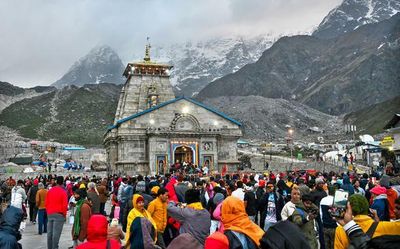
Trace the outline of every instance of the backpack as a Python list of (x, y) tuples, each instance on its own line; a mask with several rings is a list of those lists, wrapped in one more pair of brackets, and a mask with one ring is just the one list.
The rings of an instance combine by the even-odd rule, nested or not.
[(387, 249), (398, 248), (400, 244), (400, 235), (384, 235), (372, 238), (373, 235), (378, 225), (378, 222), (374, 222), (370, 227), (366, 233), (371, 239), (368, 243), (368, 248), (373, 249)]
[(310, 249), (310, 246), (307, 240), (298, 226), (291, 222), (287, 220), (285, 221), (280, 221), (274, 225), (269, 228), (268, 232), (264, 233), (264, 234), (260, 241), (261, 245), (261, 248), (265, 248), (278, 249), (282, 248), (291, 249)]
[(129, 185), (125, 185), (127, 186), (124, 186), (121, 192), (121, 203), (125, 203), (124, 204), (127, 202), (129, 195), (128, 197), (129, 193), (128, 194), (129, 190), (128, 192), (129, 188)]
[(304, 223), (305, 222), (307, 221), (307, 217), (303, 209), (299, 208), (296, 207), (295, 209), (299, 214), (301, 217)]

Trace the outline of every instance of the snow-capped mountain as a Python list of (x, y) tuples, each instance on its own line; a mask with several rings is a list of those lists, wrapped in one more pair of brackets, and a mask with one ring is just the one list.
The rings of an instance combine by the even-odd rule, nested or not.
[(82, 86), (86, 84), (103, 83), (111, 83), (120, 84), (124, 82), (122, 74), (124, 67), (118, 55), (113, 49), (108, 46), (99, 46), (94, 48), (85, 56), (81, 58), (71, 66), (67, 73), (54, 83), (52, 85), (60, 88), (64, 86), (71, 85)]
[(400, 27), (400, 12), (390, 18), (376, 23), (369, 24), (331, 39), (320, 39), (314, 36), (300, 36), (284, 37), (275, 42), (273, 46), (264, 52), (258, 61), (243, 67), (235, 73), (227, 75), (210, 83), (200, 91), (196, 98), (202, 100), (224, 96), (260, 96), (271, 98), (295, 99), (300, 102), (323, 112), (336, 115), (358, 110), (367, 105), (372, 105), (400, 95), (399, 80), (400, 74), (399, 47), (400, 35), (398, 31)]
[(174, 66), (171, 75), (171, 82), (174, 87), (176, 95), (194, 96), (209, 83), (228, 74), (235, 72), (245, 65), (257, 61), (263, 52), (271, 46), (280, 36), (269, 34), (247, 39), (242, 37), (218, 38), (197, 42), (189, 42), (169, 45), (164, 47), (155, 47), (152, 52), (152, 56), (158, 60), (166, 62)]
[(323, 20), (316, 30), (314, 31), (313, 36), (326, 39), (333, 38), (356, 29), (365, 24), (378, 22), (389, 18), (400, 11), (400, 0), (344, 0), (341, 5), (332, 10)]

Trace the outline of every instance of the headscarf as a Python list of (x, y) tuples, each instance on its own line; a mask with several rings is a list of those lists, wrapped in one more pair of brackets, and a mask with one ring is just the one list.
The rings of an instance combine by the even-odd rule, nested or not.
[(222, 233), (218, 231), (216, 232), (207, 237), (204, 248), (207, 249), (217, 249), (215, 248), (222, 249), (229, 249), (229, 242), (226, 236)]
[(230, 230), (234, 231), (239, 232), (246, 235), (253, 240), (254, 243), (258, 246), (260, 246), (260, 240), (265, 232), (261, 228), (251, 221), (245, 211), (244, 202), (237, 198), (232, 196), (229, 196), (223, 201), (221, 209), (221, 220), (224, 225), (225, 230)]
[[(145, 209), (142, 212), (137, 209), (137, 203), (138, 197), (140, 200), (140, 198), (144, 200), (143, 196), (142, 196), (138, 194), (134, 194), (132, 200), (133, 206), (134, 208), (130, 211), (127, 218), (133, 222), (136, 218), (141, 217), (139, 218), (144, 218), (148, 219), (153, 226), (156, 232), (157, 229), (156, 224), (153, 219), (150, 213)], [(127, 226), (126, 235), (126, 248), (129, 248), (130, 242), (130, 226)]]
[(161, 247), (156, 246), (156, 239), (157, 237), (156, 230), (148, 219), (144, 218), (138, 218), (132, 222), (131, 227), (131, 233), (130, 235), (134, 237), (132, 237), (130, 247), (126, 246), (123, 248), (136, 249), (157, 249)]
[(151, 193), (155, 195), (159, 194), (158, 193), (158, 190), (161, 188), (159, 186), (155, 186), (151, 188)]

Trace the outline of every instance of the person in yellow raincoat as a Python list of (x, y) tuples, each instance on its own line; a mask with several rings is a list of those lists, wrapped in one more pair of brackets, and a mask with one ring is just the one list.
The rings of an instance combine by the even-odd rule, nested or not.
[(150, 214), (144, 207), (144, 199), (140, 194), (135, 194), (132, 200), (134, 208), (129, 212), (127, 220), (126, 237), (126, 241), (125, 248), (130, 249), (139, 249), (143, 248), (146, 244), (146, 248), (150, 248), (159, 249), (160, 247), (156, 245), (157, 231), (156, 223), (155, 223)]

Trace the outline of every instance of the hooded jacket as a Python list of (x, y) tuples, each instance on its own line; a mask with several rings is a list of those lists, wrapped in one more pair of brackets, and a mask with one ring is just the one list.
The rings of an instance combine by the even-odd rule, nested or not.
[(380, 221), (389, 221), (389, 209), (387, 195), (385, 194), (381, 194), (375, 197), (371, 206), (371, 209), (375, 209), (376, 211)]
[(23, 213), (21, 209), (11, 206), (4, 211), (4, 212), (1, 218), (0, 223), (0, 248), (5, 249), (18, 249), (23, 247), (16, 241), (21, 240), (21, 235), (19, 231), (20, 224), (23, 218)]
[[(400, 232), (400, 222), (394, 222), (380, 221), (372, 237), (373, 238), (378, 237), (384, 235), (398, 235)], [(342, 226), (338, 226), (335, 231), (335, 240), (334, 245), (335, 249), (347, 249), (349, 245), (349, 239), (343, 227)], [(354, 220), (356, 224), (360, 226), (363, 232), (366, 233), (372, 224), (374, 222), (372, 218), (366, 215), (360, 215), (362, 214), (354, 216)]]
[[(78, 246), (77, 249), (103, 249), (107, 248), (107, 232), (108, 224), (107, 219), (105, 216), (101, 215), (92, 215), (88, 222), (87, 231), (87, 242), (84, 243)], [(110, 247), (110, 249), (119, 249), (121, 246), (119, 242), (113, 239), (109, 239)]]
[[(127, 248), (131, 248), (131, 242), (135, 243), (140, 241), (131, 241), (139, 238), (145, 238), (151, 241), (155, 241), (156, 237), (157, 237), (156, 232), (157, 227), (156, 224), (152, 218), (151, 214), (145, 209), (142, 212), (137, 209), (137, 199), (142, 196), (138, 194), (134, 194), (132, 199), (132, 203), (134, 207), (129, 213), (127, 219), (126, 235), (125, 238), (126, 242), (125, 247)], [(149, 220), (149, 223), (141, 219), (141, 218)], [(145, 229), (139, 229), (143, 224)], [(147, 223), (151, 224), (150, 228)], [(151, 242), (152, 246), (155, 243)], [(144, 242), (143, 240), (139, 242)], [(153, 231), (154, 229), (154, 233), (152, 233)]]
[(389, 213), (390, 219), (396, 219), (394, 211), (395, 207), (395, 200), (397, 199), (398, 195), (396, 191), (392, 188), (388, 188), (386, 193), (387, 195), (388, 204), (389, 208)]

